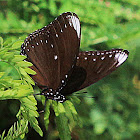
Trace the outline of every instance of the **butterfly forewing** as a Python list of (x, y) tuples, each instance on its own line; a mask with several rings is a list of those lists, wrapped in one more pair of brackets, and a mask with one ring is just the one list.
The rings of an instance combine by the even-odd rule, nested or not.
[(117, 69), (117, 67), (118, 67), (128, 58), (128, 54), (129, 54), (127, 50), (117, 49), (111, 49), (113, 50), (105, 51), (97, 51), (81, 52), (79, 53), (79, 57), (78, 57), (76, 66), (81, 67), (87, 72), (86, 74), (86, 78), (82, 85), (78, 88), (78, 90), (82, 89), (92, 84), (93, 84), (104, 77), (109, 74), (113, 71)]
[(113, 50), (105, 51), (92, 51), (80, 52), (78, 57), (77, 55), (77, 62), (75, 67), (72, 73), (70, 79), (69, 77), (68, 82), (66, 86), (61, 92), (63, 95), (67, 95), (80, 90), (95, 83), (96, 82), (112, 72), (113, 71), (115, 70), (127, 59), (128, 55), (128, 51), (126, 50), (123, 51), (122, 49), (111, 49)]
[(27, 55), (27, 61), (33, 62), (33, 66), (31, 68), (37, 72), (37, 74), (33, 76), (32, 77), (38, 85), (46, 86), (55, 90), (59, 87), (60, 87), (60, 85), (65, 83), (65, 79), (69, 76), (70, 70), (71, 72), (73, 67), (76, 63), (76, 58), (79, 52), (80, 40), (80, 30), (81, 30), (80, 26), (80, 22), (76, 14), (68, 12), (61, 15), (50, 24), (41, 29), (36, 31), (31, 34), (25, 39), (24, 43), (21, 48), (22, 49), (21, 54), (26, 55)]

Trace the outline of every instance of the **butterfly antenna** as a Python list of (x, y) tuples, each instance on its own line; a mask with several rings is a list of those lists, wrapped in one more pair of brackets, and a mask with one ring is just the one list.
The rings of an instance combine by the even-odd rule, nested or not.
[(76, 95), (68, 95), (71, 96), (75, 96), (80, 97), (93, 98), (96, 100), (98, 100), (98, 96), (88, 96), (80, 95), (74, 94)]
[(73, 94), (78, 94), (89, 93), (87, 91), (83, 92), (77, 92)]
[[(83, 93), (88, 93), (87, 91), (84, 91), (84, 92), (77, 92), (73, 94), (68, 96), (77, 96), (78, 97), (94, 98), (96, 101), (98, 98), (97, 96), (94, 97), (94, 96), (85, 96), (85, 95), (83, 95)], [(82, 94), (82, 95), (81, 95)]]

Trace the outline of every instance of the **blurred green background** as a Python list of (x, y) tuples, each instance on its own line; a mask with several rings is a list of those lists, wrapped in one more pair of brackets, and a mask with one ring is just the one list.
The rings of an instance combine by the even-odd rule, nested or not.
[[(90, 98), (81, 97), (81, 103), (75, 105), (82, 124), (82, 128), (75, 127), (71, 130), (73, 139), (86, 139), (90, 140), (97, 139), (140, 139), (140, 119), (139, 121), (140, 113), (140, 97), (139, 99), (140, 91), (140, 41), (140, 0), (66, 0), (0, 0), (0, 35), (4, 40), (9, 39), (15, 41), (22, 36), (26, 36), (30, 33), (47, 25), (52, 21), (60, 14), (69, 11), (74, 12), (80, 17), (82, 31), (81, 36), (81, 50), (106, 50), (114, 48), (120, 48), (129, 50), (130, 54), (128, 60), (117, 70), (110, 75), (84, 90), (87, 91), (89, 96), (98, 96), (98, 100), (96, 101)], [(0, 101), (0, 134), (4, 129), (8, 129), (16, 119), (16, 114), (19, 108), (19, 102), (11, 100), (7, 101)], [(48, 137), (49, 140), (58, 139), (58, 134), (54, 127), (49, 130)], [(29, 139), (43, 139), (35, 131), (31, 129), (26, 138)], [(12, 70), (12, 74), (16, 77), (16, 73)], [(43, 122), (39, 121), (41, 126)], [(55, 124), (51, 123), (52, 127)], [(6, 70), (8, 71), (8, 66)]]

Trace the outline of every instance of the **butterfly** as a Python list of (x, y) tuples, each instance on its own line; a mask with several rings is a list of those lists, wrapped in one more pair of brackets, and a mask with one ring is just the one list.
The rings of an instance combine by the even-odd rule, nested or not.
[(56, 19), (47, 26), (46, 26), (41, 29), (37, 30), (29, 35), (25, 40), (21, 47), (21, 55), (26, 55), (27, 59), (26, 60), (32, 63), (31, 69), (33, 69), (37, 74), (31, 76), (37, 85), (42, 91), (39, 95), (44, 95), (47, 99), (51, 99), (62, 103), (62, 102), (66, 101), (66, 95), (70, 95), (74, 92), (78, 91), (93, 84), (118, 68), (121, 64), (125, 62), (128, 57), (129, 51), (121, 49), (116, 49), (100, 51), (79, 51), (81, 34), (81, 30), (80, 21), (78, 17), (75, 13), (67, 12), (57, 17)]

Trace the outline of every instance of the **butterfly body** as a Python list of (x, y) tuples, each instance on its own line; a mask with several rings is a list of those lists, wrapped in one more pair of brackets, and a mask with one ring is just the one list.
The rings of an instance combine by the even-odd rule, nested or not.
[(86, 87), (96, 82), (112, 72), (118, 67), (127, 59), (128, 55), (128, 51), (120, 49), (114, 49), (107, 51), (93, 51), (79, 52), (81, 32), (80, 22), (78, 16), (74, 13), (68, 12), (62, 14), (51, 23), (47, 26), (34, 32), (27, 37), (21, 47), (21, 55), (26, 55), (27, 59), (26, 60), (32, 63), (31, 69), (33, 69), (37, 74), (31, 76), (36, 83), (42, 90), (41, 95), (44, 95), (48, 99), (57, 100), (55, 101), (63, 102), (66, 100), (65, 96), (69, 95)]

